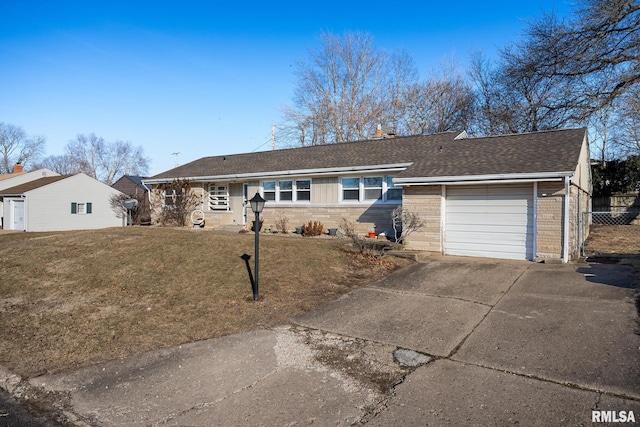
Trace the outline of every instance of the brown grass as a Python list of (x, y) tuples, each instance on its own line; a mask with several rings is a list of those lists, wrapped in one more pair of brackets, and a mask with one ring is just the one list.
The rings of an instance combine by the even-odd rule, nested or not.
[(260, 300), (254, 303), (246, 263), (240, 258), (245, 253), (253, 256), (249, 262), (253, 271), (254, 236), (179, 229), (130, 227), (93, 231), (50, 233), (0, 234), (0, 330), (2, 334), (0, 364), (25, 377), (63, 371), (173, 345), (286, 323), (293, 316), (312, 309), (353, 289), (376, 279), (409, 262), (391, 257), (381, 265), (364, 265), (353, 258), (347, 241), (339, 239), (315, 239), (262, 235), (260, 242)]
[(640, 225), (599, 225), (593, 224), (590, 228), (589, 237), (585, 243), (587, 254), (609, 254), (636, 255), (640, 254)]

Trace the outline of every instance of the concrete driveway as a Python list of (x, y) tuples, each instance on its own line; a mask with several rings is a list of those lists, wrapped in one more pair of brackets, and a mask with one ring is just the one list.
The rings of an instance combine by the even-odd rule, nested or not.
[[(65, 393), (70, 397), (67, 413), (96, 425), (360, 425), (591, 425), (593, 411), (609, 411), (606, 416), (633, 416), (640, 421), (640, 342), (630, 267), (622, 265), (582, 264), (559, 265), (438, 257), (428, 262), (416, 264), (368, 286), (354, 291), (312, 313), (293, 319), (291, 326), (226, 337), (155, 352), (70, 373), (31, 379), (32, 386)], [(388, 374), (402, 374), (396, 386), (383, 392), (360, 382), (348, 363), (340, 368), (320, 357), (314, 336), (324, 339), (322, 346), (332, 345), (345, 361), (359, 360), (360, 365)], [(407, 351), (419, 361), (414, 367), (395, 368), (398, 350)]]

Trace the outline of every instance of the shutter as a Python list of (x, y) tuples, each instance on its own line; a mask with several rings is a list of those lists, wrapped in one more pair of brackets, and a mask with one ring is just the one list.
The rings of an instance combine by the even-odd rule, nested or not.
[(92, 212), (92, 204), (91, 202), (87, 202), (86, 205), (86, 212), (87, 214), (91, 214)]
[(76, 214), (77, 212), (77, 203), (73, 202), (71, 204), (71, 214)]

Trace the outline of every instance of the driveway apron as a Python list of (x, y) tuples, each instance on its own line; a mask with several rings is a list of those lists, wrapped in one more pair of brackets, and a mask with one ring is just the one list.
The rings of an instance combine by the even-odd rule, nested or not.
[(436, 356), (445, 357), (451, 354), (485, 317), (491, 308), (491, 304), (497, 301), (530, 265), (523, 263), (497, 263), (485, 262), (457, 263), (437, 261), (423, 264), (416, 264), (369, 286), (352, 292), (314, 312), (295, 318), (294, 322), (306, 327), (323, 330), (392, 345)]
[(556, 382), (575, 384), (588, 389), (596, 389), (640, 399), (639, 339), (637, 334), (636, 309), (632, 288), (632, 271), (631, 266), (599, 264), (582, 264), (578, 265), (533, 265), (517, 282), (506, 296), (498, 302), (481, 324), (454, 355), (452, 359), (549, 380)]

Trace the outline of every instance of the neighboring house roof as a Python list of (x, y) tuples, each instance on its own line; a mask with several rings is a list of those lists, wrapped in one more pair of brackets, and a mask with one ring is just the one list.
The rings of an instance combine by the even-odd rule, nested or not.
[(406, 166), (414, 162), (425, 148), (452, 142), (462, 132), (448, 132), (432, 135), (425, 135), (323, 145), (221, 156), (205, 157), (146, 179), (145, 182), (159, 181), (181, 177), (231, 177), (237, 175), (252, 175), (260, 176), (270, 173), (288, 173), (294, 171), (307, 171), (343, 168), (355, 168), (367, 166), (402, 164)]
[(338, 171), (344, 172), (394, 166), (402, 170), (396, 177), (398, 183), (409, 183), (427, 179), (472, 177), (511, 175), (525, 176), (529, 174), (571, 174), (576, 169), (586, 132), (586, 128), (475, 138), (469, 138), (465, 132), (454, 132), (324, 145), (251, 153), (209, 157), (203, 158), (146, 179), (146, 183), (161, 182), (174, 178), (206, 178), (261, 177), (299, 173), (318, 173)]
[(138, 186), (145, 188), (142, 181), (144, 178), (144, 177), (136, 175), (126, 175), (124, 176), (136, 184)]
[[(145, 192), (149, 190), (143, 183), (144, 177), (136, 175), (124, 175), (114, 183), (110, 186), (126, 194), (131, 194), (137, 191), (141, 191)], [(139, 186), (139, 190), (135, 189)]]
[(69, 177), (71, 175), (61, 175), (57, 176), (51, 176), (38, 179), (9, 188), (0, 191), (0, 197), (5, 196), (10, 196), (21, 195), (27, 192), (50, 184), (61, 180)]
[(0, 180), (2, 180), (25, 174), (26, 172), (23, 171), (23, 172), (12, 173), (8, 174), (0, 174)]
[(10, 174), (0, 175), (0, 190), (3, 190), (7, 188), (14, 187), (23, 183), (35, 180), (43, 177), (52, 176), (57, 176), (61, 175), (57, 173), (48, 169), (43, 168), (34, 171)]

